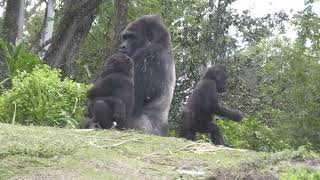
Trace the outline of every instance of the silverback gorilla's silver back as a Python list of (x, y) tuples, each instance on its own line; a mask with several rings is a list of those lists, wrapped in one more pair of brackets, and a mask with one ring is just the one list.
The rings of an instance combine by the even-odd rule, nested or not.
[(176, 77), (175, 74), (175, 67), (172, 56), (171, 39), (170, 34), (166, 27), (161, 22), (159, 17), (154, 15), (146, 15), (129, 24), (123, 33), (123, 41), (120, 46), (120, 51), (127, 53), (134, 61), (135, 104), (132, 118), (128, 123), (128, 128), (136, 129), (157, 135), (166, 136), (168, 131), (168, 116), (174, 90)]
[(157, 135), (163, 136), (167, 135), (168, 131), (168, 120), (169, 112), (173, 96), (176, 79), (175, 72), (175, 66), (173, 65), (168, 65), (168, 71), (170, 74), (169, 76), (171, 77), (168, 82), (166, 90), (163, 95), (157, 98), (151, 103), (145, 106), (143, 109), (141, 116), (135, 117), (135, 118), (131, 120), (133, 124), (133, 129), (135, 129), (149, 133)]

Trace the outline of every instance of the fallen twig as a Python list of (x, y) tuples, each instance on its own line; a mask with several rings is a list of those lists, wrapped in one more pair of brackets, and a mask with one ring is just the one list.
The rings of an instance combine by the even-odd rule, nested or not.
[(115, 147), (129, 142), (133, 141), (138, 142), (142, 142), (142, 139), (138, 138), (139, 139), (131, 139), (121, 142), (120, 142), (116, 144), (111, 145), (110, 147)]

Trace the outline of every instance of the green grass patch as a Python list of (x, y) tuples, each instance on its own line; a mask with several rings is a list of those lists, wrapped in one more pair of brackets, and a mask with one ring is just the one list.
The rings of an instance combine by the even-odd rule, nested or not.
[(126, 131), (122, 132), (109, 130), (83, 130), (10, 125), (6, 124), (0, 124), (0, 179), (32, 179), (36, 178), (47, 179), (137, 179), (145, 178), (149, 179), (160, 178), (169, 179), (192, 178), (232, 178), (278, 178), (287, 167), (295, 165), (296, 169), (303, 166), (316, 170), (316, 166), (308, 163), (320, 158), (318, 154), (311, 153), (303, 149), (296, 151), (284, 151), (276, 153), (257, 152), (243, 149), (233, 149), (214, 145), (204, 142), (194, 142), (171, 137), (160, 137), (132, 131)]

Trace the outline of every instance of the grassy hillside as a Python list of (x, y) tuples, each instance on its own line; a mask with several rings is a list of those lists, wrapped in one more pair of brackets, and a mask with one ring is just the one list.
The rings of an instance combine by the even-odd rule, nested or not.
[(136, 179), (187, 179), (195, 178), (200, 179), (209, 177), (219, 179), (240, 179), (244, 178), (255, 179), (273, 179), (279, 177), (282, 171), (289, 166), (296, 168), (307, 167), (316, 171), (320, 169), (319, 155), (302, 150), (298, 151), (287, 151), (275, 153), (267, 153), (213, 146), (208, 143), (198, 143), (177, 138), (152, 136), (132, 131), (122, 132), (101, 130), (93, 131), (21, 126), (0, 124), (0, 179), (121, 179), (125, 178)]

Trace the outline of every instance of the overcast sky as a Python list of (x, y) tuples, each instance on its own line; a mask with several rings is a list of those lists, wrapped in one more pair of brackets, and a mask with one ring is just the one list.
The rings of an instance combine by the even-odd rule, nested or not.
[[(272, 13), (277, 12), (281, 10), (285, 10), (286, 12), (290, 12), (292, 9), (294, 13), (303, 9), (304, 5), (304, 0), (239, 0), (234, 3), (233, 4), (233, 8), (237, 9), (240, 12), (247, 9), (251, 9), (251, 10), (255, 16), (262, 16), (268, 13)], [(320, 2), (319, 2), (313, 7), (316, 11), (320, 12)], [(3, 10), (1, 7), (0, 10), (0, 14), (1, 16)]]
[[(239, 0), (234, 3), (233, 4), (232, 6), (240, 12), (244, 10), (249, 9), (253, 12), (253, 15), (258, 16), (262, 16), (268, 13), (272, 13), (281, 11), (282, 10), (289, 12), (295, 13), (304, 9), (304, 0)], [(318, 2), (314, 5), (313, 9), (314, 7), (315, 12), (320, 12), (320, 2)]]

